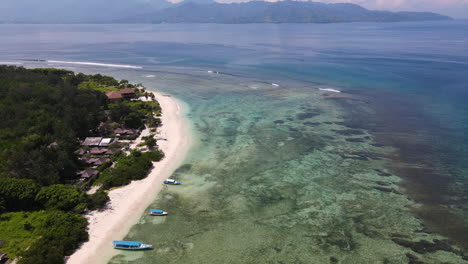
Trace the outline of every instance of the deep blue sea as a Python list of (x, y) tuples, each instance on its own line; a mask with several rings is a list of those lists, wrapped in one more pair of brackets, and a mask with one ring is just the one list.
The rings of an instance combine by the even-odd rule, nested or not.
[[(143, 84), (182, 99), (188, 106), (196, 141), (185, 163), (173, 176), (185, 182), (182, 188), (165, 188), (152, 205), (170, 210), (171, 214), (163, 220), (145, 215), (126, 237), (156, 245), (156, 250), (145, 252), (124, 252), (114, 258), (111, 263), (418, 263), (467, 263), (468, 244), (468, 20), (449, 21), (400, 23), (298, 24), (258, 24), (236, 25), (199, 24), (124, 25), (0, 25), (0, 63), (31, 67), (60, 67), (87, 73), (99, 72)], [(69, 62), (91, 62), (100, 64), (88, 65)]]

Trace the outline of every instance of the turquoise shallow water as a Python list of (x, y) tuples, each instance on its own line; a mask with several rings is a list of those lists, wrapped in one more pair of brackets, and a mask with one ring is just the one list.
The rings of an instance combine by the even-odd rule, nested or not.
[[(196, 136), (195, 144), (183, 166), (174, 175), (183, 185), (164, 189), (152, 206), (171, 212), (166, 218), (151, 217), (145, 214), (128, 235), (128, 239), (141, 240), (155, 245), (156, 250), (141, 252), (121, 252), (110, 263), (408, 263), (413, 257), (428, 263), (465, 263), (456, 246), (439, 246), (435, 251), (419, 245), (401, 246), (402, 242), (451, 238), (450, 244), (466, 248), (467, 178), (466, 112), (468, 56), (465, 21), (431, 23), (316, 25), (138, 25), (115, 27), (103, 25), (42, 25), (0, 26), (0, 32), (7, 36), (0, 54), (1, 60), (12, 60), (27, 66), (64, 66), (77, 71), (105, 73), (166, 92), (186, 102), (190, 108), (189, 116)], [(72, 61), (89, 61), (136, 65), (143, 69), (113, 68), (25, 61), (21, 59), (52, 59)], [(341, 97), (330, 98), (318, 88), (342, 89)]]

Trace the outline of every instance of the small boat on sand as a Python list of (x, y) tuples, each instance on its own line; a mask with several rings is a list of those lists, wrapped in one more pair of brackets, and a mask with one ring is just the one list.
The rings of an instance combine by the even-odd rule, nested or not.
[(153, 216), (163, 216), (168, 215), (168, 213), (160, 209), (149, 209), (149, 214)]
[(167, 179), (163, 182), (166, 184), (173, 185), (180, 185), (183, 184), (179, 181), (177, 181), (173, 179)]
[(136, 241), (120, 241), (114, 240), (113, 243), (114, 248), (118, 249), (131, 250), (139, 250), (152, 249), (152, 245), (144, 244), (140, 242)]

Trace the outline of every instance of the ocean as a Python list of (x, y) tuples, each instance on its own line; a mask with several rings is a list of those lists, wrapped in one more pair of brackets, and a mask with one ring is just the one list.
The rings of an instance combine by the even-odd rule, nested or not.
[(187, 104), (195, 142), (186, 160), (173, 176), (184, 184), (164, 188), (151, 206), (169, 211), (170, 215), (162, 218), (145, 215), (132, 229), (125, 239), (140, 240), (155, 246), (155, 250), (142, 252), (122, 252), (111, 260), (111, 264), (188, 263), (419, 263), (466, 263), (468, 248), (468, 100), (468, 20), (401, 23), (295, 24), (218, 25), (212, 24), (110, 25), (0, 25), (0, 63), (21, 65), (27, 67), (59, 67), (86, 73), (101, 73), (138, 83), (174, 96)]

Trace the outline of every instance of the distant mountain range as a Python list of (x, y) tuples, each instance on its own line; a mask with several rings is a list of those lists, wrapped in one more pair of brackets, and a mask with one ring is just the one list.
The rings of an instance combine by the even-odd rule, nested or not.
[(190, 2), (181, 5), (134, 17), (120, 20), (117, 22), (160, 23), (324, 23), (365, 21), (380, 22), (411, 21), (434, 20), (441, 20), (450, 19), (449, 17), (433, 13), (423, 12), (400, 12), (372, 11), (355, 4), (344, 3), (332, 4), (327, 4), (315, 2), (284, 1), (278, 2), (273, 2), (253, 1), (255, 2), (224, 4), (215, 3), (207, 4), (202, 4)]
[(78, 2), (74, 0), (45, 0), (41, 1), (31, 0), (3, 0), (0, 4), (0, 21), (14, 23), (229, 23), (233, 24), (242, 23), (325, 23), (348, 22), (391, 22), (404, 21), (447, 20), (451, 17), (429, 12), (394, 12), (369, 10), (355, 4), (344, 3), (328, 4), (313, 2), (291, 1), (271, 2), (255, 1), (243, 3), (223, 4), (208, 0), (190, 0), (175, 4), (162, 0), (82, 0)]

